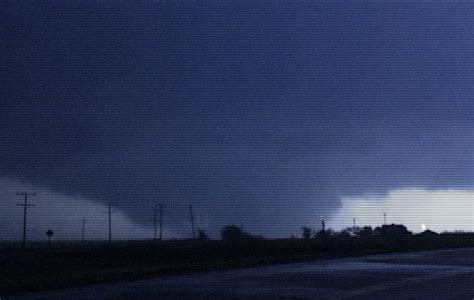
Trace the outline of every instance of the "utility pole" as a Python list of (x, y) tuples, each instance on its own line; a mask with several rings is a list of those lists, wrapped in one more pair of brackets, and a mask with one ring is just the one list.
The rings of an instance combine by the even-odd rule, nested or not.
[(189, 206), (190, 210), (190, 216), (192, 228), (192, 234), (194, 240), (195, 238), (195, 234), (194, 219), (192, 204)]
[(386, 213), (383, 214), (384, 218), (384, 225), (386, 225)]
[(160, 240), (164, 239), (163, 238), (163, 204), (160, 204)]
[(321, 219), (322, 223), (322, 232), (324, 235), (325, 231), (325, 219), (322, 215)]
[(28, 207), (32, 207), (35, 205), (33, 204), (28, 204), (28, 196), (35, 196), (36, 194), (37, 193), (20, 192), (16, 192), (16, 194), (20, 196), (24, 196), (24, 203), (22, 204), (17, 204), (17, 206), (22, 206), (24, 207), (23, 216), (23, 240), (22, 244), (23, 248), (26, 248), (26, 240), (27, 220), (27, 209)]
[(355, 235), (356, 227), (356, 219), (354, 216), (353, 221), (353, 229)]
[(109, 214), (108, 215), (108, 242), (111, 243), (112, 241), (112, 212), (112, 205), (109, 201), (108, 207), (108, 211), (103, 213)]
[(158, 239), (157, 238), (157, 209), (155, 209), (157, 208), (153, 209), (153, 213), (154, 225), (154, 240)]
[(85, 240), (85, 224), (86, 220), (84, 218), (82, 221), (82, 242), (86, 241)]
[(111, 220), (112, 212), (111, 207), (112, 207), (110, 203), (109, 202), (108, 211), (108, 219), (109, 231), (108, 235), (109, 243), (111, 243), (112, 239), (112, 227)]
[[(160, 209), (160, 220), (159, 218), (160, 225), (159, 223), (160, 228), (159, 239), (162, 240), (163, 234), (162, 228), (163, 224), (163, 204), (161, 204), (159, 205)], [(156, 241), (157, 237), (157, 210), (155, 207), (154, 212), (154, 238)]]

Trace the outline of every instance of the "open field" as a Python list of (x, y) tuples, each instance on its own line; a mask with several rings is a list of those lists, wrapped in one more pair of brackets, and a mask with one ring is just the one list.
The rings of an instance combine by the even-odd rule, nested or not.
[(342, 237), (342, 236), (308, 240), (296, 239), (266, 240), (245, 240), (233, 242), (213, 241), (149, 241), (115, 242), (110, 245), (98, 243), (86, 244), (54, 244), (50, 249), (44, 245), (21, 250), (12, 245), (5, 244), (0, 249), (0, 296), (24, 292), (45, 290), (97, 283), (147, 278), (167, 275), (180, 274), (282, 263), (313, 261), (331, 258), (358, 256), (370, 254), (464, 247), (474, 247), (474, 237), (469, 234), (450, 234), (430, 237), (412, 236), (393, 238), (372, 237), (368, 238)]
[(195, 274), (159, 277), (143, 280), (94, 285), (80, 288), (72, 288), (48, 292), (19, 295), (18, 299), (155, 299), (286, 299), (403, 299), (471, 299), (474, 295), (474, 287), (472, 283), (474, 279), (474, 248), (459, 248), (454, 249), (371, 255), (359, 257), (343, 258), (312, 262), (293, 263)]

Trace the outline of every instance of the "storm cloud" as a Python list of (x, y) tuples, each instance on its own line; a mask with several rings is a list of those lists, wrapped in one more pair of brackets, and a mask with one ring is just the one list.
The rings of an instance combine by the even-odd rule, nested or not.
[(386, 195), (395, 190), (410, 188), (433, 190), (472, 189), (474, 165), (473, 150), (473, 8), (471, 4), (357, 3), (338, 5), (332, 2), (253, 4), (248, 3), (192, 5), (182, 3), (144, 2), (137, 4), (59, 3), (50, 1), (41, 4), (30, 2), (1, 4), (0, 89), (0, 170), (3, 184), (20, 181), (68, 197), (78, 197), (102, 206), (112, 202), (130, 221), (146, 231), (152, 227), (151, 210), (160, 203), (165, 204), (168, 229), (180, 236), (189, 234), (188, 204), (194, 205), (198, 226), (216, 235), (223, 224), (243, 225), (247, 230), (268, 236), (285, 236), (299, 233), (300, 227), (318, 224), (320, 215), (331, 216), (338, 214), (343, 199), (355, 198), (372, 193)]
[[(84, 219), (84, 239), (89, 240), (102, 240), (108, 238), (108, 221), (107, 216), (108, 206), (79, 197), (69, 196), (56, 193), (44, 188), (19, 181), (0, 179), (0, 194), (2, 198), (0, 205), (1, 211), (0, 216), (2, 220), (2, 240), (17, 240), (21, 238), (22, 234), (23, 207), (19, 206), (24, 204), (24, 197), (16, 195), (16, 191), (35, 191), (35, 195), (29, 197), (28, 202), (29, 207), (27, 213), (27, 238), (31, 240), (47, 240), (46, 231), (50, 229), (54, 232), (53, 239), (66, 240), (82, 240), (82, 223)], [(112, 238), (117, 239), (148, 239), (153, 238), (153, 229), (145, 228), (136, 224), (123, 212), (114, 208), (112, 216)], [(167, 231), (168, 236), (178, 236), (176, 232)]]

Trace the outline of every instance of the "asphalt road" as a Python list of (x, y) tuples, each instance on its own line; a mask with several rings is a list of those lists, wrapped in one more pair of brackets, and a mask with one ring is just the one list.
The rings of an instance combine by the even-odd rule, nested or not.
[(474, 299), (474, 248), (459, 249), (369, 256), (316, 262), (287, 264), (245, 269), (241, 269), (180, 276), (172, 276), (135, 281), (96, 285), (78, 288), (22, 295), (14, 299), (105, 299), (163, 298), (174, 299), (217, 299), (221, 298), (232, 299), (315, 298), (320, 299), (468, 299)]

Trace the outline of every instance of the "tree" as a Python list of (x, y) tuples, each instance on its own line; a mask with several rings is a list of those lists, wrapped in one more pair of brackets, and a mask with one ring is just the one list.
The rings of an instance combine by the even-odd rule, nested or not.
[(47, 232), (46, 230), (46, 234), (48, 237), (48, 248), (51, 244), (51, 239), (54, 233), (50, 228)]
[(407, 229), (404, 225), (400, 225), (392, 224), (390, 225), (384, 225), (380, 227), (375, 228), (374, 230), (374, 234), (376, 235), (392, 237), (397, 236), (409, 235), (413, 234), (409, 231)]
[(311, 234), (312, 232), (311, 228), (307, 227), (302, 227), (302, 235), (303, 239), (308, 240), (311, 238)]
[(244, 232), (241, 227), (234, 225), (225, 225), (221, 231), (221, 234), (222, 240), (228, 240), (226, 241), (236, 240), (240, 240), (245, 239), (250, 237), (250, 235), (249, 234)]
[(348, 227), (346, 228), (342, 230), (341, 230), (339, 234), (342, 236), (351, 236), (353, 233), (353, 229), (352, 227)]
[(197, 230), (198, 234), (198, 239), (202, 241), (209, 240), (209, 238), (207, 234), (204, 230), (200, 229)]
[(348, 227), (342, 230), (341, 230), (340, 234), (344, 236), (354, 236), (359, 235), (359, 234), (362, 229), (361, 228), (356, 226), (357, 227)]
[(358, 233), (359, 236), (364, 237), (369, 237), (373, 235), (373, 230), (371, 226), (364, 226)]

